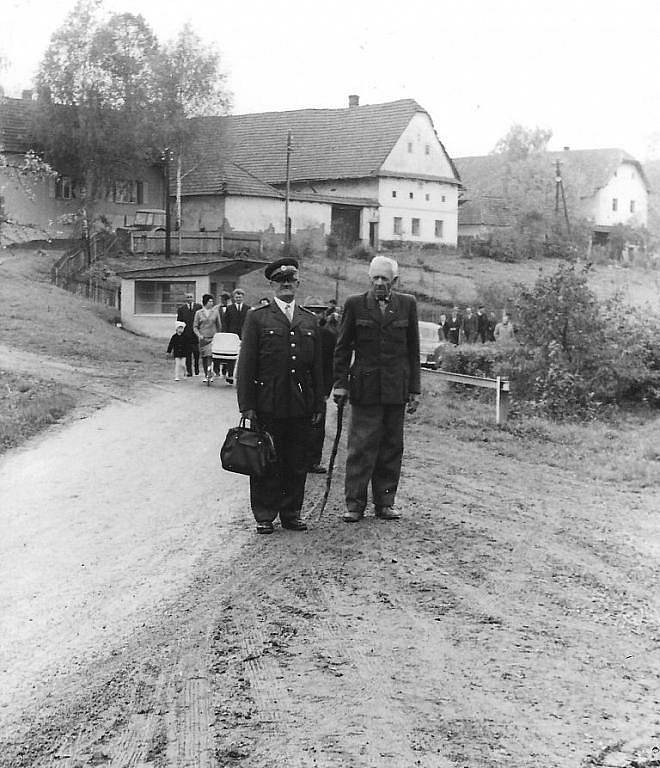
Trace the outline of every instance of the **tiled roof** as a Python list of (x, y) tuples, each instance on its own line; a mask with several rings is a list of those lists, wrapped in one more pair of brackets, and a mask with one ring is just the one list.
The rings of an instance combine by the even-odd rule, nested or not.
[(458, 211), (458, 226), (511, 226), (513, 222), (512, 214), (505, 200), (500, 197), (490, 197), (485, 195), (476, 197), (460, 205)]
[(146, 268), (123, 270), (118, 273), (121, 278), (138, 280), (162, 277), (166, 275), (172, 277), (183, 277), (203, 275), (219, 272), (229, 272), (240, 275), (259, 269), (267, 265), (268, 261), (249, 259), (241, 259), (221, 258), (208, 261), (195, 262), (179, 260), (164, 261)]
[(292, 132), (292, 152), (290, 158), (290, 180), (353, 179), (375, 175), (414, 115), (425, 111), (412, 98), (387, 103), (336, 109), (309, 109), (218, 117), (196, 118), (200, 132), (195, 152), (208, 158), (209, 172), (213, 176), (213, 167), (219, 165), (221, 157), (229, 157), (243, 169), (271, 184), (282, 184), (286, 179), (287, 134)]
[[(561, 161), (561, 171), (567, 183), (571, 183), (577, 186), (576, 192), (581, 197), (592, 197), (598, 189), (606, 185), (618, 167), (624, 162), (630, 163), (636, 167), (648, 188), (648, 182), (642, 166), (634, 157), (623, 150), (614, 148), (613, 149), (569, 150), (543, 153), (542, 157), (547, 161), (548, 184), (554, 185), (554, 165), (557, 159)], [(459, 171), (468, 199), (473, 199), (476, 194), (502, 197), (505, 193), (504, 185), (507, 157), (503, 154), (490, 154), (492, 155), (455, 158), (454, 161)]]
[[(182, 180), (182, 195), (217, 194), (222, 194), (281, 198), (283, 194), (233, 161), (222, 158), (219, 147), (209, 147), (204, 156), (192, 172), (184, 176)], [(173, 173), (170, 180), (170, 193), (175, 194), (176, 180)]]
[(0, 150), (9, 153), (25, 153), (31, 146), (30, 128), (31, 114), (34, 109), (35, 103), (27, 100), (4, 97), (0, 99)]

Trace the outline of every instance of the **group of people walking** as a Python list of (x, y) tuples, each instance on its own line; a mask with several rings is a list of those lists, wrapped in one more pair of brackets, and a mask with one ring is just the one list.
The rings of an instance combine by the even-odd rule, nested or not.
[(225, 292), (221, 297), (220, 302), (216, 305), (214, 296), (210, 294), (203, 294), (201, 304), (195, 302), (193, 294), (186, 294), (186, 302), (178, 308), (175, 331), (168, 344), (167, 353), (173, 355), (175, 362), (175, 380), (200, 374), (200, 359), (204, 383), (212, 381), (214, 376), (223, 375), (227, 384), (233, 384), (235, 363), (231, 361), (221, 364), (219, 360), (212, 360), (212, 344), (214, 335), (219, 332), (236, 334), (240, 339), (246, 316), (251, 307), (245, 303), (245, 293), (242, 288), (237, 288), (230, 294)]
[(298, 262), (292, 258), (278, 259), (264, 270), (273, 294), (273, 300), (248, 312), (244, 321), (238, 367), (237, 392), (240, 415), (272, 435), (278, 459), (273, 471), (262, 477), (250, 476), (250, 501), (258, 534), (272, 534), (277, 517), (285, 530), (302, 531), (308, 528), (301, 515), (307, 473), (326, 470), (320, 465), (327, 402), (331, 394), (341, 413), (347, 400), (351, 404), (345, 481), (346, 523), (358, 523), (367, 510), (369, 484), (376, 517), (394, 521), (401, 516), (394, 506), (403, 452), (404, 409), (416, 410), (420, 391), (419, 335), (415, 297), (393, 291), (399, 274), (396, 261), (377, 255), (369, 266), (370, 289), (347, 300), (335, 335), (337, 310), (310, 296), (302, 307), (295, 301), (300, 278)]
[(438, 335), (440, 341), (446, 341), (455, 345), (470, 343), (505, 342), (513, 338), (514, 328), (507, 313), (503, 312), (502, 319), (498, 322), (495, 311), (487, 313), (484, 306), (480, 304), (475, 313), (469, 305), (462, 314), (456, 305), (449, 316), (444, 314), (440, 315)]

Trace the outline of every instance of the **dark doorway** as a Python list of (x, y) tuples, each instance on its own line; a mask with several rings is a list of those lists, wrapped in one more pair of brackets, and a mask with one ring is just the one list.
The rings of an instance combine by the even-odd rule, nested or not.
[(331, 213), (331, 233), (342, 245), (349, 246), (355, 245), (360, 239), (360, 219), (361, 209), (356, 207), (333, 205)]
[(378, 245), (378, 222), (369, 222), (369, 245), (372, 249), (376, 249)]

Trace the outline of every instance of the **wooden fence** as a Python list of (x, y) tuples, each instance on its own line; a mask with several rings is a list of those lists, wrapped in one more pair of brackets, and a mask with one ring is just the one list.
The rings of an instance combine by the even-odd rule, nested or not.
[(83, 243), (74, 247), (57, 260), (51, 269), (51, 280), (56, 286), (99, 303), (120, 309), (120, 291), (117, 287), (110, 288), (101, 284), (92, 277), (83, 280), (79, 275), (93, 263), (104, 256), (107, 251), (113, 248), (117, 237), (99, 234), (91, 237), (88, 244)]
[(495, 390), (496, 394), (495, 399), (495, 419), (497, 425), (501, 425), (506, 424), (509, 410), (510, 388), (510, 382), (508, 378), (500, 377), (495, 378), (479, 377), (465, 374), (461, 374), (447, 371), (423, 369), (434, 375), (438, 376), (445, 381)]
[[(193, 255), (201, 257), (208, 256), (217, 256), (224, 253), (237, 253), (247, 255), (255, 255), (262, 252), (262, 242), (261, 237), (252, 233), (233, 232), (229, 233), (213, 232), (183, 232), (172, 232), (170, 238), (170, 250), (171, 254)], [(165, 232), (136, 231), (130, 233), (130, 249), (135, 255), (165, 254)]]

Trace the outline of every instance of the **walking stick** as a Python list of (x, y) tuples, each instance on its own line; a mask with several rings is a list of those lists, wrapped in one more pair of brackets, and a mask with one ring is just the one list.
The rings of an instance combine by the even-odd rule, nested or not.
[(342, 431), (343, 415), (345, 401), (344, 400), (338, 405), (337, 418), (337, 426), (336, 433), (331, 453), (326, 480), (326, 486), (319, 513), (319, 519), (325, 508), (327, 500), (329, 495), (335, 459), (338, 451), (338, 447)]

